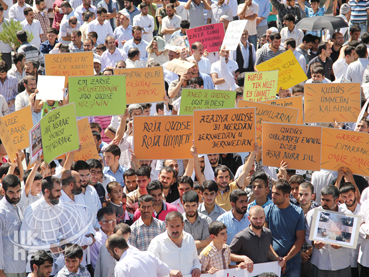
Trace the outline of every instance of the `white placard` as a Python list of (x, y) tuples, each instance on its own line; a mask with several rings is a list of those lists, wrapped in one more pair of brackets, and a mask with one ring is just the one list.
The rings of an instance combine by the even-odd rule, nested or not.
[(65, 85), (65, 76), (44, 76), (40, 75), (39, 77), (38, 75), (38, 81), (37, 86), (38, 92), (36, 96), (37, 101), (38, 100), (53, 100), (58, 101), (63, 100), (63, 89)]
[(236, 20), (238, 21), (234, 21), (230, 22), (226, 31), (224, 39), (221, 48), (222, 50), (225, 45), (225, 50), (236, 50), (242, 36), (242, 34), (246, 26), (247, 20)]

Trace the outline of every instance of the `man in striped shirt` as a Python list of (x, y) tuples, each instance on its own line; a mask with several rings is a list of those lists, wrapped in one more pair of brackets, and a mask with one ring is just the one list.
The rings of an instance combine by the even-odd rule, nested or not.
[(360, 36), (364, 34), (365, 32), (369, 31), (367, 24), (368, 17), (369, 13), (369, 2), (365, 0), (357, 0), (359, 1), (354, 0), (350, 0), (348, 3), (351, 9), (351, 15), (350, 19), (349, 26), (356, 24), (361, 28), (361, 32)]
[(18, 81), (14, 76), (8, 75), (7, 74), (9, 67), (6, 63), (5, 61), (0, 61), (0, 93), (5, 99), (7, 103), (9, 110), (9, 112), (14, 112), (15, 108), (14, 104), (15, 102), (15, 98), (18, 93), (17, 86)]
[(257, 65), (269, 60), (277, 56), (285, 51), (285, 49), (284, 48), (280, 46), (281, 42), (281, 36), (278, 32), (274, 32), (270, 34), (270, 42), (268, 46), (264, 47), (259, 51), (257, 52), (257, 56), (255, 65)]

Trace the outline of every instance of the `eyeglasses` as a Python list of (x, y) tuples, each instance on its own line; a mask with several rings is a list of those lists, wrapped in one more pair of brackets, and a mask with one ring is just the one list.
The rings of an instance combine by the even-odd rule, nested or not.
[(112, 219), (114, 220), (106, 221), (102, 221), (102, 222), (111, 224), (117, 221), (115, 220), (117, 219)]

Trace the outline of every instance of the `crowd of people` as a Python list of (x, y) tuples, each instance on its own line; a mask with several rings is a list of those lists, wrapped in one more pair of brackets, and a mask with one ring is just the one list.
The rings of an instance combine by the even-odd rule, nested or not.
[[(133, 144), (133, 119), (138, 116), (179, 115), (182, 88), (236, 90), (235, 107), (243, 96), (246, 72), (258, 71), (254, 67), (291, 49), (308, 79), (305, 83), (361, 83), (362, 112), (357, 122), (333, 122), (321, 126), (369, 133), (369, 126), (367, 106), (369, 74), (369, 29), (367, 23), (369, 2), (362, 0), (334, 1), (328, 0), (270, 0), (190, 0), (183, 2), (176, 0), (93, 0), (4, 0), (0, 0), (0, 33), (9, 20), (19, 21), (23, 29), (16, 33), (20, 46), (16, 49), (0, 40), (0, 117), (30, 106), (34, 125), (51, 110), (69, 103), (67, 87), (62, 101), (36, 100), (38, 76), (45, 74), (45, 55), (80, 52), (93, 52), (93, 66), (95, 75), (114, 75), (114, 69), (127, 68), (163, 67), (165, 87), (162, 102), (131, 104), (121, 116), (88, 116), (99, 159), (73, 161), (77, 150), (46, 164), (39, 155), (34, 163), (30, 165), (28, 149), (17, 151), (15, 160), (10, 160), (0, 137), (0, 277), (89, 276), (103, 277), (172, 276), (211, 274), (230, 268), (240, 268), (252, 274), (255, 264), (276, 261), (281, 268), (281, 276), (347, 277), (369, 277), (369, 200), (368, 177), (353, 174), (350, 168), (342, 167), (335, 171), (294, 170), (283, 160), (278, 168), (263, 165), (261, 144), (249, 153), (219, 153), (203, 155), (194, 145), (188, 150), (192, 155), (192, 159), (136, 160)], [(357, 247), (353, 249), (309, 239), (315, 208), (362, 216)], [(223, 23), (225, 31), (233, 20), (246, 20), (246, 26), (235, 52), (220, 47), (218, 52), (208, 52), (201, 42), (189, 43), (186, 30), (208, 24)], [(334, 30), (299, 30), (295, 24), (303, 18), (325, 15), (339, 16), (349, 26)], [(291, 88), (278, 90), (275, 98), (304, 97), (304, 82)], [(173, 59), (190, 62), (194, 65), (180, 76), (165, 67)]]

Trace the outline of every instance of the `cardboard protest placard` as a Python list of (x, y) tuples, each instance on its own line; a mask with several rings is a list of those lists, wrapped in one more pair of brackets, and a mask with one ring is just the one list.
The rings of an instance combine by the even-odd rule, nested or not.
[(365, 176), (369, 176), (369, 151), (368, 147), (369, 141), (369, 134), (367, 133), (328, 128), (323, 128), (322, 149), (322, 155), (321, 168), (336, 171), (343, 167), (350, 169), (352, 173)]
[(42, 144), (42, 139), (40, 122), (39, 122), (29, 130), (29, 149), (30, 155), (29, 159), (30, 159), (28, 167), (31, 168), (33, 164), (36, 160), (39, 155), (42, 155), (43, 151)]
[(69, 103), (75, 103), (76, 111), (76, 116), (93, 116), (116, 115), (124, 114), (126, 107), (126, 85), (125, 76), (92, 76), (86, 77), (80, 76), (82, 77), (69, 77)]
[(218, 52), (219, 48), (222, 44), (224, 37), (224, 28), (223, 23), (217, 23), (213, 24), (209, 24), (189, 29), (186, 32), (189, 43), (191, 48), (193, 43), (197, 42), (201, 42), (203, 46), (203, 49), (210, 53), (213, 52)]
[(245, 107), (252, 108), (252, 107), (256, 108), (256, 135), (257, 143), (261, 146), (262, 138), (262, 122), (271, 122), (289, 124), (296, 124), (298, 116), (299, 110), (292, 108), (280, 107), (271, 105), (248, 101), (240, 100), (238, 104), (239, 108)]
[(137, 159), (143, 159), (147, 160), (156, 159), (188, 159), (192, 157), (190, 150), (193, 138), (193, 116), (181, 116), (176, 115), (172, 116), (140, 116), (134, 117), (134, 152)]
[(36, 95), (36, 99), (39, 100), (53, 100), (58, 101), (63, 100), (64, 93), (63, 90), (65, 83), (65, 76), (49, 76), (39, 75), (38, 78), (37, 86), (38, 92)]
[(32, 107), (28, 106), (20, 110), (14, 112), (3, 117), (3, 120), (17, 149), (23, 149), (29, 146), (28, 136), (28, 132), (33, 126), (31, 108)]
[(304, 123), (303, 116), (303, 100), (302, 96), (297, 96), (299, 97), (291, 97), (276, 99), (275, 100), (263, 101), (262, 104), (268, 104), (277, 106), (294, 108), (299, 110), (297, 122), (297, 124), (302, 124)]
[(158, 102), (163, 101), (165, 94), (164, 76), (163, 71), (163, 67), (158, 67), (139, 68), (121, 69), (115, 69), (115, 75), (124, 75), (126, 79), (126, 104), (141, 103), (145, 103)]
[(244, 93), (243, 100), (257, 102), (275, 99), (276, 97), (278, 86), (278, 71), (268, 71), (266, 72), (245, 72)]
[(68, 53), (56, 54), (49, 54), (45, 55), (45, 75), (56, 76), (65, 76), (65, 87), (67, 87), (68, 81), (68, 76), (94, 76), (93, 58), (93, 54), (91, 51), (85, 52)]
[(255, 143), (255, 109), (251, 108), (235, 108), (231, 109), (203, 110), (194, 110), (194, 139), (195, 145), (199, 154), (226, 153), (246, 152), (253, 151)]
[(17, 157), (16, 154), (18, 150), (16, 146), (13, 141), (13, 139), (10, 134), (6, 125), (3, 119), (4, 118), (0, 116), (0, 137), (2, 144), (4, 144), (5, 149), (12, 164)]
[(279, 70), (278, 86), (283, 89), (287, 89), (308, 79), (304, 71), (291, 50), (289, 50), (263, 63), (255, 66), (258, 71), (268, 71)]
[(86, 161), (90, 159), (99, 159), (100, 157), (98, 154), (92, 133), (89, 122), (87, 117), (77, 121), (77, 124), (79, 136), (79, 142), (81, 146), (79, 150), (75, 153), (74, 160), (75, 161), (81, 160)]
[(289, 163), (289, 168), (294, 169), (320, 171), (321, 153), (322, 131), (322, 127), (287, 124), (263, 122), (262, 146), (263, 150), (263, 165), (279, 167), (282, 160)]
[(235, 104), (235, 97), (236, 91), (220, 91), (216, 90), (194, 89), (182, 89), (182, 93), (180, 107), (180, 115), (188, 115), (193, 114), (193, 110), (208, 109), (215, 109), (234, 108)]
[(44, 159), (46, 163), (50, 163), (54, 159), (59, 156), (75, 150), (79, 148), (79, 140), (77, 124), (76, 119), (75, 107), (74, 103), (57, 108), (53, 110), (48, 113), (40, 120), (42, 139), (42, 145), (43, 149)]
[(237, 20), (235, 21), (231, 21), (228, 26), (221, 47), (222, 50), (225, 45), (225, 50), (236, 50), (242, 36), (243, 30), (245, 29), (247, 22), (246, 20)]
[(165, 69), (173, 72), (181, 76), (182, 75), (187, 73), (189, 69), (195, 65), (194, 63), (182, 60), (176, 59), (174, 59), (172, 60), (166, 64)]
[(358, 116), (361, 108), (360, 87), (360, 83), (330, 83), (326, 84), (305, 84), (305, 91), (304, 95), (305, 107), (305, 123), (331, 123), (335, 121), (340, 122), (356, 122)]

